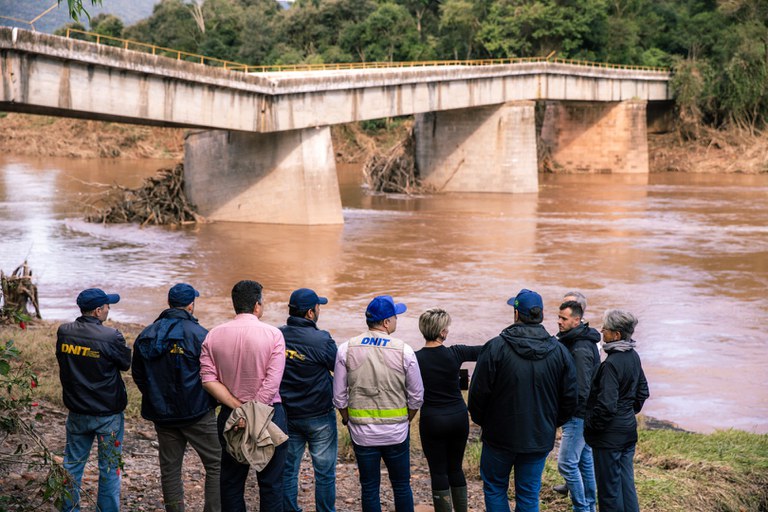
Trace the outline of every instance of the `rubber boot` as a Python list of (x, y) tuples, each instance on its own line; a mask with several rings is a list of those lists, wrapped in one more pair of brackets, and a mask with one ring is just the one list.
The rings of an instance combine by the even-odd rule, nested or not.
[(451, 497), (451, 490), (438, 490), (432, 489), (432, 495), (433, 503), (435, 512), (452, 512)]
[(455, 512), (467, 512), (468, 508), (467, 487), (463, 486), (461, 487), (451, 487), (450, 490), (454, 508)]

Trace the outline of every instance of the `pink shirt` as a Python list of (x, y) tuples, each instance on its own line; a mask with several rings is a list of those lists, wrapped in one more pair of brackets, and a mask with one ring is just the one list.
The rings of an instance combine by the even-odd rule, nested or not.
[(212, 329), (206, 337), (202, 346), (200, 361), (200, 375), (203, 383), (217, 381), (225, 385), (240, 402), (255, 401), (268, 405), (280, 402), (279, 388), (285, 365), (285, 343), (281, 330), (262, 322), (254, 314), (238, 314), (234, 319)]

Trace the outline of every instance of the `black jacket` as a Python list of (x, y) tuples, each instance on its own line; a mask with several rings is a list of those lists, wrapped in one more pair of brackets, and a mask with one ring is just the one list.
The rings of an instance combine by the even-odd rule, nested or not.
[(474, 422), (482, 426), (482, 440), (498, 449), (504, 449), (514, 453), (539, 453), (552, 451), (556, 429), (571, 417), (577, 403), (577, 392), (575, 371), (572, 359), (565, 347), (540, 324), (528, 324), (516, 323), (505, 329), (500, 336), (489, 341), (479, 356), (470, 388), (468, 409)]
[(337, 345), (329, 333), (318, 329), (314, 321), (304, 318), (289, 316), (286, 325), (279, 327), (285, 339), (286, 349), (286, 362), (280, 389), (280, 394), (284, 408), (289, 419), (309, 418), (326, 414), (333, 409), (332, 371), (334, 367), (337, 351)]
[(200, 356), (202, 344), (208, 331), (200, 325), (193, 315), (183, 309), (172, 308), (164, 310), (156, 321), (141, 332), (134, 343), (132, 374), (135, 382), (142, 394), (141, 413), (143, 418), (165, 426), (182, 426), (196, 421), (216, 406), (216, 401), (203, 389), (200, 377)]
[(585, 415), (586, 405), (592, 381), (600, 364), (600, 355), (597, 346), (601, 339), (600, 332), (583, 323), (566, 332), (557, 334), (558, 339), (568, 350), (574, 361), (576, 372), (576, 379), (578, 390), (578, 404), (573, 416), (584, 419)]
[(588, 444), (594, 448), (617, 449), (627, 448), (637, 442), (637, 425), (635, 415), (640, 412), (645, 401), (649, 396), (649, 390), (639, 356), (634, 349), (624, 352), (611, 352), (600, 366), (593, 382), (587, 404), (584, 436)]
[(100, 416), (112, 415), (122, 412), (127, 404), (126, 388), (120, 373), (129, 369), (131, 364), (131, 352), (122, 334), (115, 329), (104, 326), (95, 316), (81, 316), (74, 321), (60, 326), (57, 333), (56, 355), (59, 366), (64, 404), (70, 411), (81, 414)]

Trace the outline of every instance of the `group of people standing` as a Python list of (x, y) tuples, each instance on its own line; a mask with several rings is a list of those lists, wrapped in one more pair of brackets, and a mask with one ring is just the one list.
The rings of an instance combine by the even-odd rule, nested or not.
[[(467, 483), (461, 466), (469, 432), (469, 417), (482, 428), (481, 472), (486, 510), (509, 511), (509, 478), (513, 470), (517, 512), (538, 510), (542, 473), (558, 427), (563, 427), (558, 466), (576, 511), (594, 511), (598, 500), (601, 512), (638, 510), (632, 464), (637, 435), (635, 416), (650, 395), (632, 336), (637, 319), (619, 309), (605, 312), (602, 334), (607, 358), (601, 363), (597, 345), (601, 335), (582, 321), (586, 300), (577, 291), (566, 295), (559, 309), (557, 338), (543, 328), (543, 300), (538, 293), (524, 289), (507, 301), (514, 309), (514, 323), (482, 346), (445, 345), (452, 320), (442, 308), (427, 309), (418, 319), (425, 346), (417, 351), (393, 334), (406, 307), (387, 295), (376, 296), (365, 310), (366, 331), (340, 344), (316, 324), (328, 299), (305, 287), (290, 294), (287, 324), (277, 328), (260, 321), (265, 307), (260, 283), (244, 279), (231, 289), (235, 318), (208, 331), (193, 316), (199, 291), (182, 282), (168, 291), (168, 308), (136, 337), (132, 353), (120, 331), (102, 325), (119, 296), (93, 288), (82, 291), (76, 300), (82, 316), (58, 328), (57, 356), (67, 417), (64, 467), (71, 474), (63, 499), (63, 511), (79, 510), (81, 477), (94, 439), (98, 441), (99, 483), (96, 507), (102, 511), (119, 511), (126, 390), (120, 373), (129, 369), (142, 395), (141, 415), (156, 426), (163, 496), (166, 511), (185, 511), (182, 475), (183, 455), (188, 444), (198, 453), (205, 469), (205, 511), (245, 511), (245, 485), (251, 466), (257, 473), (260, 511), (298, 511), (298, 475), (303, 454), (308, 447), (315, 475), (315, 506), (318, 511), (335, 511), (338, 438), (336, 409), (349, 433), (359, 472), (362, 511), (380, 511), (381, 461), (386, 465), (397, 511), (414, 510), (410, 477), (410, 423), (418, 412), (421, 443), (429, 466), (435, 512), (467, 511)], [(459, 368), (467, 361), (477, 361), (466, 405), (461, 392)]]

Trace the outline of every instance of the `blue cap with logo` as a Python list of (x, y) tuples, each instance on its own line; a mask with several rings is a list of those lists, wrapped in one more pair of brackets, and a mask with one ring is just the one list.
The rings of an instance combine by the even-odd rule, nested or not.
[(387, 295), (382, 295), (374, 298), (369, 304), (366, 311), (366, 320), (370, 322), (379, 322), (385, 319), (404, 313), (407, 309), (405, 304), (399, 303), (396, 304), (391, 296)]
[(120, 296), (117, 294), (106, 294), (103, 290), (96, 288), (90, 288), (81, 291), (76, 300), (78, 307), (83, 311), (91, 311), (106, 304), (114, 304), (120, 301)]
[(527, 289), (523, 289), (514, 297), (510, 298), (507, 302), (507, 304), (512, 306), (521, 313), (525, 315), (529, 315), (532, 308), (537, 307), (543, 310), (543, 301), (541, 296), (536, 292)]
[(168, 304), (172, 307), (184, 307), (194, 302), (195, 298), (200, 296), (199, 292), (190, 285), (185, 283), (178, 283), (169, 289), (168, 296)]
[(319, 297), (314, 290), (306, 288), (301, 288), (294, 291), (291, 295), (289, 301), (289, 306), (301, 310), (309, 310), (318, 304), (328, 304), (328, 299), (324, 297)]

